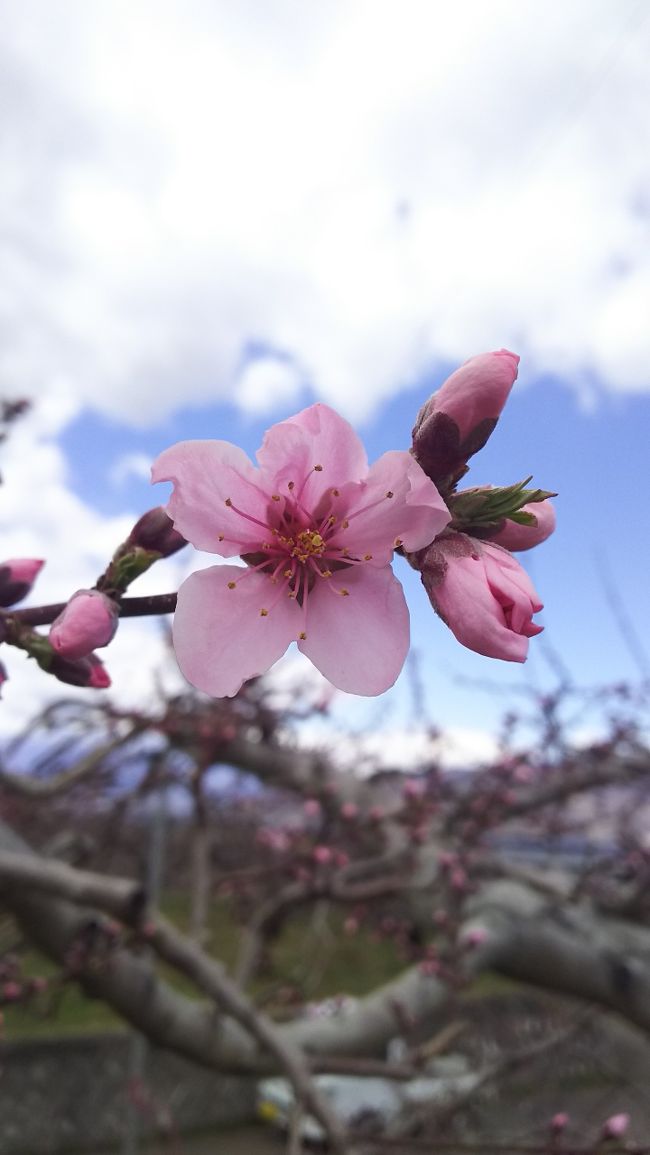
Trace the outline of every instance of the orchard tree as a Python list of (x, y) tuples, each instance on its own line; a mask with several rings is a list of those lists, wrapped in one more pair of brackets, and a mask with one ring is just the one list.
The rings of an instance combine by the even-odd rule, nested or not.
[[(174, 484), (168, 506), (144, 514), (91, 589), (77, 590), (66, 604), (14, 609), (40, 575), (42, 559), (13, 559), (0, 566), (3, 641), (27, 653), (49, 677), (90, 690), (109, 688), (108, 668), (97, 655), (132, 616), (173, 614), (173, 650), (191, 689), (162, 697), (153, 710), (117, 707), (109, 697), (55, 704), (39, 721), (55, 738), (55, 749), (33, 775), (15, 772), (8, 758), (0, 776), (5, 820), (0, 827), (0, 894), (24, 937), (58, 965), (64, 982), (74, 982), (154, 1042), (218, 1071), (246, 1074), (285, 1073), (303, 1110), (317, 1118), (335, 1152), (418, 1149), (418, 1135), (445, 1137), (484, 1086), (563, 1041), (574, 1023), (501, 1061), (476, 1061), (461, 1073), (440, 1075), (441, 1098), (372, 1139), (338, 1119), (313, 1076), (323, 1072), (378, 1073), (404, 1080), (428, 1070), (455, 1032), (437, 1030), (446, 1012), (458, 1018), (466, 988), (487, 971), (599, 1007), (605, 1036), (614, 1012), (642, 1031), (650, 1029), (650, 934), (647, 929), (650, 858), (642, 829), (650, 763), (639, 719), (644, 700), (623, 686), (608, 695), (611, 713), (606, 738), (577, 750), (564, 716), (577, 695), (567, 684), (536, 700), (522, 739), (523, 714), (506, 719), (499, 757), (474, 775), (446, 775), (433, 742), (417, 770), (372, 768), (360, 776), (345, 744), (308, 745), (299, 724), (330, 705), (304, 687), (288, 706), (265, 675), (293, 641), (334, 687), (347, 693), (376, 696), (394, 684), (409, 651), (409, 610), (390, 563), (396, 551), (417, 571), (435, 611), (462, 644), (490, 658), (524, 662), (541, 600), (513, 553), (539, 545), (555, 528), (550, 492), (520, 484), (459, 489), (471, 458), (491, 436), (517, 374), (517, 356), (504, 351), (474, 357), (454, 373), (418, 413), (410, 451), (391, 450), (370, 467), (355, 431), (332, 410), (318, 403), (268, 431), (254, 467), (240, 449), (223, 441), (183, 442), (159, 455), (152, 478)], [(399, 964), (393, 978), (329, 1016), (309, 1012), (309, 982), (281, 982), (273, 972), (273, 946), (289, 920), (323, 905), (339, 912), (344, 934), (389, 941)], [(188, 934), (160, 915), (144, 872), (138, 824), (148, 801), (173, 788), (186, 796), (188, 821), (174, 833), (175, 867), (192, 899)], [(599, 855), (577, 869), (539, 870), (512, 854), (513, 831), (535, 831), (537, 842), (591, 826), (596, 798), (606, 811), (608, 838)], [(614, 1151), (628, 1132), (628, 1112), (618, 1111), (578, 1133), (561, 1102), (520, 1149)], [(221, 564), (193, 573), (174, 594), (130, 597), (129, 586), (153, 564), (187, 544), (243, 564)], [(205, 943), (209, 905), (217, 894), (241, 926), (237, 963), (229, 968)], [(4, 1002), (32, 999), (42, 993), (13, 956), (3, 962)], [(243, 772), (257, 785), (244, 807), (213, 787), (224, 766)], [(64, 825), (92, 834), (83, 866), (55, 854)], [(194, 988), (193, 997), (168, 982), (169, 967)], [(396, 1035), (404, 1041), (399, 1060), (385, 1055)], [(33, 814), (31, 843), (25, 842), (26, 818)]]

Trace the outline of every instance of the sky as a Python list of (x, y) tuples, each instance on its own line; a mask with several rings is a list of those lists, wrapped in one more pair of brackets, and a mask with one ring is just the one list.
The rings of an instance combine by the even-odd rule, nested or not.
[[(158, 452), (182, 438), (213, 436), (235, 441), (253, 455), (268, 425), (319, 399), (339, 409), (358, 429), (372, 459), (388, 448), (408, 448), (416, 410), (452, 369), (475, 353), (507, 346), (521, 355), (519, 379), (493, 438), (472, 464), (469, 483), (509, 484), (532, 473), (537, 484), (560, 493), (555, 537), (524, 559), (543, 601), (545, 631), (524, 667), (490, 661), (462, 649), (436, 619), (414, 573), (398, 561), (411, 611), (413, 646), (427, 717), (473, 742), (494, 729), (498, 713), (523, 693), (546, 686), (559, 659), (579, 683), (635, 679), (648, 669), (648, 617), (647, 451), (650, 423), (650, 12), (644, 0), (573, 0), (545, 7), (531, 0), (340, 0), (312, 6), (297, 0), (155, 0), (0, 0), (0, 396), (32, 398), (34, 408), (3, 448), (0, 520), (4, 555), (47, 558), (32, 603), (55, 601), (92, 582), (140, 512), (167, 496), (149, 487), (149, 465)], [(118, 699), (151, 701), (153, 672), (167, 653), (163, 633), (151, 623), (127, 622), (106, 654)], [(359, 729), (416, 723), (411, 663), (393, 691), (374, 702), (348, 698), (338, 708)], [(0, 730), (14, 729), (56, 686), (11, 652)], [(164, 592), (209, 558), (185, 552), (141, 578), (142, 592)], [(305, 673), (296, 658), (280, 679)]]

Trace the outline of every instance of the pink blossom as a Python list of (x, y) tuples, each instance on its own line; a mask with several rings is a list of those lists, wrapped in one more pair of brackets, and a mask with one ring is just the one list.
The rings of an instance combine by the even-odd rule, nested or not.
[(457, 478), (465, 472), (464, 465), (468, 458), (484, 446), (495, 426), (517, 376), (519, 356), (504, 349), (475, 356), (467, 361), (448, 378), (443, 385), (425, 404), (418, 415), (413, 432), (413, 452), (427, 474), (435, 481), (442, 481), (454, 474)]
[(53, 648), (59, 656), (73, 660), (86, 657), (96, 648), (105, 646), (111, 641), (116, 631), (118, 622), (118, 610), (114, 602), (98, 590), (80, 590), (72, 596), (62, 612), (55, 620), (50, 630), (49, 640)]
[(487, 941), (489, 936), (487, 930), (484, 928), (478, 927), (468, 931), (463, 938), (463, 945), (469, 949), (475, 949), (483, 944)]
[(521, 525), (507, 518), (502, 529), (490, 539), (493, 544), (497, 544), (510, 551), (524, 551), (539, 545), (554, 532), (556, 525), (556, 518), (555, 509), (549, 500), (523, 505), (523, 511), (532, 514), (536, 519), (537, 525)]
[(344, 820), (351, 821), (357, 819), (359, 812), (359, 807), (353, 802), (345, 802), (341, 807), (340, 812), (341, 816)]
[(321, 865), (327, 865), (331, 863), (333, 858), (333, 852), (331, 848), (325, 845), (316, 845), (313, 850), (313, 855), (314, 861)]
[(603, 1123), (602, 1130), (602, 1137), (606, 1139), (614, 1139), (622, 1137), (627, 1130), (630, 1122), (630, 1117), (628, 1113), (620, 1113), (611, 1116)]
[(247, 566), (220, 565), (193, 573), (180, 587), (174, 625), (174, 644), (181, 671), (193, 685), (215, 697), (235, 695), (244, 681), (268, 670), (293, 640), (335, 687), (353, 693), (375, 696), (392, 686), (401, 669), (409, 647), (409, 618), (403, 592), (390, 567), (393, 550), (402, 543), (408, 551), (427, 546), (449, 521), (449, 514), (437, 490), (408, 452), (388, 451), (369, 469), (364, 449), (350, 425), (325, 405), (317, 404), (268, 430), (257, 456), (259, 468), (254, 467), (240, 448), (223, 441), (182, 442), (168, 449), (154, 462), (153, 481), (171, 480), (175, 486), (167, 508), (177, 530), (197, 548), (226, 557), (242, 556)]
[(12, 559), (0, 563), (0, 607), (8, 607), (23, 599), (29, 593), (38, 574), (44, 565), (44, 561), (39, 559)]
[(541, 632), (542, 627), (532, 622), (532, 615), (542, 608), (542, 604), (528, 576), (511, 554), (499, 546), (473, 539), (463, 534), (449, 534), (432, 544), (421, 563), (422, 579), (433, 606), (461, 644), (485, 656), (521, 662), (526, 660), (529, 638)]
[(320, 801), (314, 798), (309, 798), (304, 801), (303, 806), (304, 814), (308, 817), (319, 817), (322, 811), (322, 807)]

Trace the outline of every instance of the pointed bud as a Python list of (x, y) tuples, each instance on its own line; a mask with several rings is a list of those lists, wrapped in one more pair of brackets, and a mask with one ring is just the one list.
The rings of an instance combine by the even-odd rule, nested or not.
[(425, 404), (418, 415), (413, 432), (413, 454), (425, 473), (444, 491), (453, 486), (465, 473), (467, 460), (485, 445), (495, 426), (517, 375), (519, 357), (506, 349), (473, 357), (452, 374), (443, 385)]
[(118, 608), (114, 601), (98, 590), (81, 590), (74, 594), (62, 612), (53, 623), (49, 635), (49, 640), (54, 650), (59, 656), (73, 660), (87, 657), (96, 648), (105, 646), (112, 640), (118, 625)]
[(529, 638), (541, 632), (542, 627), (532, 622), (532, 616), (542, 608), (542, 604), (527, 574), (509, 552), (498, 546), (482, 542), (460, 533), (449, 533), (440, 537), (426, 550), (417, 555), (423, 583), (433, 607), (461, 644), (478, 653), (503, 660), (522, 662), (526, 660)]
[(55, 653), (47, 667), (48, 672), (64, 683), (75, 686), (99, 689), (107, 689), (111, 684), (111, 679), (102, 662), (94, 653), (77, 660), (70, 660), (60, 656)]
[(523, 551), (534, 547), (540, 544), (554, 532), (556, 524), (556, 516), (554, 508), (548, 499), (537, 503), (527, 504), (522, 507), (522, 512), (530, 515), (535, 518), (535, 524), (518, 524), (515, 520), (505, 519), (503, 526), (497, 533), (490, 538), (492, 542), (512, 552)]
[(0, 606), (5, 607), (11, 606), (25, 597), (30, 591), (37, 575), (44, 565), (44, 561), (39, 559), (13, 559), (0, 563)]
[(601, 1133), (603, 1139), (617, 1139), (622, 1137), (628, 1129), (630, 1118), (629, 1113), (620, 1113), (611, 1116), (603, 1123)]
[(127, 546), (138, 547), (150, 552), (156, 553), (163, 557), (168, 557), (187, 545), (186, 539), (174, 528), (173, 523), (162, 507), (157, 507), (146, 512), (138, 521), (133, 528), (126, 543)]

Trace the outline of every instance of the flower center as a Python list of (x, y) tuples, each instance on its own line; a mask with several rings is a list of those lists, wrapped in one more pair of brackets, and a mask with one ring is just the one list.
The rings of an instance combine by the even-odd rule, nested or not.
[(290, 557), (295, 557), (301, 563), (307, 562), (309, 558), (322, 556), (326, 548), (326, 543), (321, 534), (310, 529), (301, 531), (295, 538), (279, 538), (289, 549)]

